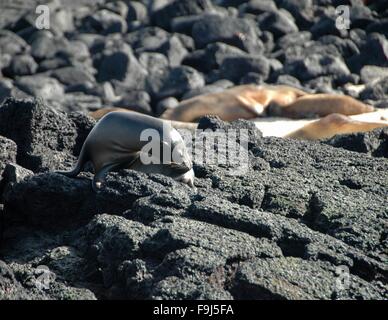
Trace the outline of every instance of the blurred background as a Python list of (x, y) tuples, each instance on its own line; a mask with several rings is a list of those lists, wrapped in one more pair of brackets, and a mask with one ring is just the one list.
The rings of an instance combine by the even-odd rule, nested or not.
[[(174, 108), (179, 101), (204, 93), (221, 91), (236, 84), (259, 83), (288, 84), (311, 92), (344, 93), (378, 107), (387, 107), (388, 43), (386, 38), (388, 29), (387, 1), (345, 0), (155, 0), (132, 1), (86, 0), (22, 1), (0, 0), (0, 103), (8, 96), (23, 97), (41, 97), (56, 108), (65, 111), (91, 111), (110, 106), (122, 107), (158, 116), (168, 108)], [(48, 7), (36, 7), (42, 4)]]

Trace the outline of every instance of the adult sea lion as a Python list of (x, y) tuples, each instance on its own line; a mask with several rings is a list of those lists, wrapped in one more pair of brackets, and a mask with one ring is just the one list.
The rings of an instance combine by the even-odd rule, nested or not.
[(226, 121), (231, 121), (239, 119), (251, 119), (263, 115), (267, 106), (271, 103), (281, 106), (290, 104), (298, 98), (308, 94), (303, 91), (289, 86), (251, 85), (240, 85), (225, 90), (221, 92), (212, 93), (200, 95), (180, 102), (178, 106), (174, 108), (166, 110), (161, 116), (161, 118), (177, 121), (188, 122), (194, 122), (203, 116), (208, 115), (215, 115)]
[(376, 110), (371, 106), (367, 105), (349, 96), (337, 94), (310, 94), (294, 87), (282, 85), (240, 85), (220, 92), (201, 95), (183, 101), (175, 108), (167, 110), (161, 115), (161, 118), (177, 121), (188, 122), (195, 122), (201, 117), (207, 115), (216, 115), (225, 121), (232, 121), (238, 119), (252, 119), (263, 115), (267, 110), (267, 115), (292, 118), (308, 118), (314, 116), (323, 117), (333, 113), (338, 113), (346, 115), (352, 115), (370, 112)]
[(359, 132), (365, 132), (373, 130), (377, 128), (388, 127), (388, 121), (377, 121), (373, 122), (356, 120), (344, 115), (335, 113), (327, 116), (318, 120), (315, 120), (299, 129), (292, 132), (286, 135), (285, 137), (297, 139), (310, 140), (315, 140), (331, 138), (335, 135), (342, 134), (347, 134)]
[(371, 112), (375, 110), (372, 106), (363, 103), (349, 96), (334, 94), (309, 94), (299, 98), (287, 105), (274, 105), (270, 107), (271, 111), (270, 110), (271, 115), (291, 118), (296, 119), (304, 118), (313, 116), (324, 117), (330, 114), (335, 113), (346, 115), (353, 115)]
[[(83, 144), (78, 161), (74, 169), (68, 172), (58, 172), (70, 177), (76, 177), (88, 161), (92, 162), (95, 173), (92, 184), (93, 190), (96, 191), (101, 188), (105, 175), (110, 171), (121, 168), (127, 168), (149, 173), (160, 173), (166, 175), (194, 187), (194, 173), (192, 167), (192, 161), (181, 136), (169, 123), (153, 117), (134, 112), (110, 112), (100, 119), (91, 131)], [(146, 147), (149, 143), (148, 138), (150, 136), (144, 134), (146, 129), (153, 129), (147, 132), (154, 135), (153, 139), (159, 139), (152, 141), (160, 147), (160, 152), (152, 155)], [(146, 156), (154, 162), (147, 164), (142, 162), (143, 156)]]

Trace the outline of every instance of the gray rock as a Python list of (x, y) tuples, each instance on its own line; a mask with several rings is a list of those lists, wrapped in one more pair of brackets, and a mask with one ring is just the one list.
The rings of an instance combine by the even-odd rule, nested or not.
[(0, 134), (16, 142), (17, 146), (17, 164), (22, 166), (35, 172), (51, 170), (57, 169), (64, 166), (67, 160), (74, 161), (73, 150), (77, 136), (77, 130), (75, 124), (64, 114), (56, 111), (45, 105), (40, 101), (17, 100), (9, 97), (3, 104), (0, 110)]
[(126, 84), (129, 89), (143, 89), (144, 83), (147, 72), (140, 64), (132, 52), (131, 48), (124, 44), (121, 48), (110, 50), (103, 54), (98, 70), (97, 81), (102, 82), (116, 80), (120, 81)]
[(171, 26), (170, 24), (173, 18), (181, 16), (186, 16), (199, 14), (211, 11), (213, 8), (212, 2), (209, 0), (174, 0), (159, 9), (154, 11), (151, 16), (153, 22), (158, 26), (166, 30), (169, 30)]
[(143, 3), (139, 2), (134, 2), (132, 1), (128, 3), (128, 7), (127, 20), (128, 22), (137, 21), (147, 21), (148, 19), (148, 15), (147, 8)]
[(16, 162), (16, 159), (17, 147), (15, 142), (2, 136), (0, 136), (0, 146), (1, 150), (0, 167), (0, 177), (2, 176), (3, 172), (6, 167), (8, 163)]
[[(47, 269), (47, 266), (37, 266), (35, 267), (13, 263), (8, 265), (1, 261), (0, 262), (0, 298), (8, 300), (96, 300), (96, 296), (89, 290), (85, 288), (79, 288), (66, 285), (61, 281), (57, 281), (56, 274)], [(42, 283), (42, 274), (44, 274), (47, 283)], [(15, 274), (17, 274), (17, 280), (15, 275)]]
[(152, 94), (155, 98), (159, 100), (171, 96), (179, 98), (188, 91), (199, 88), (203, 87), (205, 84), (205, 82), (202, 75), (194, 69), (185, 65), (180, 67), (172, 68), (167, 72), (163, 74), (158, 76), (152, 75), (148, 77), (147, 82)]
[(388, 67), (381, 67), (369, 65), (365, 65), (361, 70), (360, 73), (362, 82), (367, 85), (369, 85), (373, 83), (383, 79), (383, 78), (388, 77)]
[(310, 31), (315, 39), (319, 38), (321, 36), (330, 34), (342, 37), (346, 37), (347, 33), (347, 29), (340, 29), (336, 27), (336, 18), (338, 18), (334, 15), (330, 16), (324, 15), (310, 28)]
[(328, 55), (324, 56), (319, 54), (314, 54), (304, 59), (297, 60), (284, 66), (285, 73), (288, 73), (303, 81), (309, 80), (321, 76), (345, 76), (350, 74), (350, 72), (346, 65), (340, 58), (334, 56)]
[(351, 57), (347, 61), (349, 68), (352, 72), (358, 73), (364, 65), (375, 65), (383, 67), (388, 67), (388, 41), (384, 36), (379, 34), (374, 33), (369, 35), (365, 44), (360, 49), (360, 53)]
[[(386, 76), (375, 82), (369, 83), (368, 83), (365, 89), (360, 93), (360, 97), (361, 99), (380, 100), (384, 100), (386, 97), (388, 93), (388, 76)], [(376, 72), (375, 75), (377, 76), (379, 73)]]
[(163, 45), (170, 37), (169, 33), (162, 29), (157, 27), (146, 27), (139, 30), (129, 33), (125, 38), (128, 43), (135, 51), (144, 52), (150, 52), (155, 51)]
[(172, 19), (171, 24), (171, 30), (178, 33), (185, 34), (191, 36), (192, 32), (193, 25), (197, 22), (202, 20), (203, 21), (214, 16), (220, 15), (216, 12), (211, 12), (213, 13), (206, 13), (195, 15), (183, 16), (179, 16)]
[(150, 105), (151, 101), (151, 98), (149, 94), (145, 91), (127, 91), (127, 92), (120, 94), (120, 99), (113, 104), (118, 107), (123, 107), (127, 109), (147, 114), (152, 114), (152, 110)]
[(104, 9), (102, 9), (91, 15), (84, 18), (83, 23), (85, 29), (91, 30), (97, 33), (109, 34), (112, 33), (125, 33), (127, 30), (127, 25), (125, 19), (119, 15), (111, 11)]
[(310, 32), (306, 31), (299, 31), (301, 32), (292, 33), (288, 33), (277, 40), (276, 46), (283, 49), (286, 49), (291, 46), (301, 46), (309, 42), (310, 41), (312, 36)]
[(243, 55), (239, 56), (235, 56), (224, 58), (220, 68), (220, 78), (229, 80), (235, 83), (239, 83), (241, 79), (245, 75), (250, 72), (254, 72), (262, 76), (263, 80), (267, 79), (269, 75), (270, 70), (270, 66), (269, 61), (265, 58), (261, 56), (257, 55)]
[(334, 45), (338, 50), (343, 58), (345, 59), (356, 54), (359, 54), (359, 50), (355, 43), (352, 40), (348, 39), (341, 39), (340, 37), (332, 35), (327, 35), (319, 38), (319, 42), (325, 45)]
[(39, 75), (31, 75), (27, 76), (20, 77), (15, 81), (15, 85), (21, 90), (34, 97), (39, 98), (46, 100), (59, 100), (63, 99), (64, 89), (60, 82), (53, 78), (47, 76)]
[(285, 299), (289, 300), (342, 299), (364, 299), (368, 300), (372, 297), (383, 297), (382, 293), (367, 282), (351, 275), (349, 280), (350, 286), (345, 291), (338, 283), (339, 275), (334, 267), (324, 263), (318, 262), (311, 262), (307, 263), (303, 259), (292, 257), (285, 258), (265, 259), (257, 259), (240, 265), (237, 270), (232, 291), (236, 293), (238, 298), (243, 299)]
[(127, 6), (128, 5), (124, 2), (119, 0), (119, 1), (112, 2), (108, 2), (104, 4), (103, 3), (102, 9), (106, 9), (117, 14), (122, 17), (126, 18), (126, 17), (128, 13), (129, 5)]
[(55, 78), (63, 84), (67, 86), (77, 85), (81, 85), (87, 83), (92, 83), (95, 81), (93, 75), (90, 74), (87, 70), (83, 70), (79, 68), (73, 67), (66, 67), (64, 68), (56, 69), (56, 70), (52, 72), (51, 76)]
[(314, 13), (314, 4), (312, 0), (277, 0), (276, 2), (278, 6), (286, 10), (291, 13), (296, 23), (301, 30), (309, 29), (313, 25), (315, 20)]
[(337, 135), (324, 142), (335, 147), (340, 147), (349, 150), (369, 154), (376, 157), (388, 157), (388, 131), (385, 127), (385, 129), (377, 129), (373, 131), (364, 133), (355, 133), (347, 135)]
[(253, 14), (258, 15), (259, 15), (266, 12), (274, 12), (278, 10), (275, 2), (271, 0), (263, 0), (265, 1), (257, 0), (251, 0), (246, 2), (239, 6), (239, 8), (240, 12)]
[(75, 29), (73, 12), (69, 8), (63, 7), (51, 11), (50, 20), (51, 25), (57, 34), (73, 32)]
[(38, 67), (37, 63), (34, 60), (31, 56), (27, 55), (20, 55), (13, 57), (8, 67), (3, 71), (5, 75), (11, 77), (29, 75), (33, 74), (37, 71)]
[(34, 34), (33, 39), (31, 43), (31, 55), (36, 61), (40, 61), (46, 59), (54, 58), (58, 52), (62, 50), (68, 46), (68, 41), (64, 38), (59, 38), (55, 37), (47, 31), (40, 31)]
[(11, 96), (12, 91), (13, 87), (13, 83), (11, 80), (7, 79), (4, 79), (0, 81), (0, 105), (7, 97)]
[(220, 42), (208, 44), (205, 49), (197, 50), (189, 54), (183, 59), (182, 64), (190, 66), (204, 73), (208, 73), (214, 70), (219, 69), (225, 59), (229, 57), (236, 56), (240, 56), (246, 54), (242, 50), (232, 46)]
[[(59, 104), (55, 109), (59, 111), (64, 111), (68, 113), (73, 112), (83, 112), (84, 115), (91, 111), (95, 111), (103, 106), (103, 102), (101, 98), (97, 96), (90, 94), (86, 94), (82, 92), (71, 92), (71, 90), (67, 90), (71, 93), (66, 93), (64, 97), (64, 101)], [(73, 86), (72, 89), (76, 89)]]
[(154, 75), (158, 73), (163, 73), (163, 71), (167, 70), (168, 66), (169, 66), (169, 62), (165, 55), (164, 55), (160, 53), (148, 52), (144, 52), (140, 54), (139, 59), (140, 64), (147, 70), (150, 75)]
[[(18, 165), (14, 163), (10, 162), (11, 163), (7, 163), (1, 175), (0, 180), (0, 193), (7, 192), (7, 188), (11, 188), (13, 184), (21, 182), (23, 179), (34, 174), (33, 172)], [(16, 156), (15, 158), (15, 163), (16, 161)]]
[(8, 54), (12, 56), (25, 53), (27, 51), (28, 45), (23, 38), (20, 37), (16, 34), (8, 30), (0, 30), (0, 41), (1, 53), (4, 54)]
[(375, 21), (371, 23), (367, 26), (366, 31), (370, 33), (375, 32), (381, 33), (385, 35), (385, 37), (388, 37), (388, 33), (387, 28), (388, 24), (388, 20), (386, 18), (378, 21)]
[(352, 28), (366, 28), (370, 23), (374, 21), (373, 13), (371, 9), (367, 6), (366, 6), (362, 3), (358, 4), (360, 5), (352, 5), (350, 8), (350, 22), (352, 26)]
[(196, 44), (196, 48), (202, 48), (211, 43), (218, 42), (223, 42), (251, 53), (260, 54), (264, 48), (262, 43), (258, 37), (259, 31), (252, 21), (236, 18), (227, 18), (219, 16), (212, 16), (194, 23), (192, 30), (192, 36)]
[(27, 299), (28, 297), (27, 293), (23, 289), (20, 283), (18, 283), (14, 274), (12, 270), (5, 262), (0, 260), (0, 300), (8, 300)]
[(188, 52), (182, 43), (178, 36), (172, 36), (164, 43), (157, 49), (157, 51), (163, 54), (168, 58), (171, 67), (172, 66), (173, 67), (181, 65), (181, 62)]
[(53, 57), (55, 58), (51, 58), (43, 60), (39, 63), (38, 73), (39, 72), (45, 72), (50, 70), (54, 70), (59, 68), (66, 67), (70, 65), (70, 63), (67, 58), (61, 57)]
[(280, 11), (272, 11), (274, 12), (269, 12), (262, 14), (259, 18), (259, 23), (260, 29), (268, 31), (272, 33), (275, 38), (278, 38), (287, 34), (291, 32), (297, 32), (298, 28), (294, 21), (293, 21), (292, 17), (284, 12)]

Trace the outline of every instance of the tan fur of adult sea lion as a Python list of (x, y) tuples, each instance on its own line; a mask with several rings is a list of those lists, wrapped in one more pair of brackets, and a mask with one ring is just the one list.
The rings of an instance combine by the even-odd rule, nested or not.
[(353, 119), (345, 115), (335, 113), (327, 116), (318, 120), (315, 120), (299, 129), (285, 136), (286, 137), (295, 139), (312, 140), (326, 139), (341, 134), (347, 134), (359, 132), (365, 132), (384, 127), (388, 127), (388, 121), (382, 122), (375, 122), (361, 121)]
[(280, 106), (287, 105), (293, 102), (298, 98), (307, 94), (306, 92), (289, 86), (251, 85), (239, 85), (220, 92), (200, 95), (186, 100), (181, 101), (179, 105), (175, 108), (166, 110), (161, 116), (161, 118), (177, 121), (188, 122), (194, 122), (206, 115), (217, 115), (221, 120), (228, 121), (232, 121), (238, 119), (251, 119), (262, 115), (269, 104), (274, 103)]
[(275, 115), (296, 119), (299, 118), (305, 118), (309, 116), (313, 116), (324, 117), (330, 114), (336, 113), (346, 115), (352, 115), (373, 112), (375, 109), (371, 106), (365, 104), (349, 96), (335, 94), (310, 94), (299, 98), (290, 104), (276, 107)]

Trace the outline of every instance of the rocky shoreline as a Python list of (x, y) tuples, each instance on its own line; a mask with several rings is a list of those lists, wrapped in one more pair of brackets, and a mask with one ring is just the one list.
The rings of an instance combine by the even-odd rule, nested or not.
[[(325, 141), (309, 142), (263, 136), (251, 122), (240, 120), (228, 124), (212, 117), (201, 118), (200, 129), (247, 129), (249, 134), (248, 155), (249, 173), (230, 174), (232, 166), (194, 163), (196, 190), (163, 175), (149, 175), (129, 170), (110, 173), (101, 192), (95, 194), (90, 187), (91, 172), (86, 171), (76, 180), (53, 172), (73, 167), (87, 134), (96, 122), (86, 114), (103, 106), (126, 106), (156, 116), (182, 99), (244, 83), (290, 84), (313, 92), (344, 93), (378, 107), (388, 107), (388, 43), (385, 37), (388, 13), (380, 0), (367, 7), (360, 1), (342, 1), (351, 4), (351, 30), (335, 29), (335, 8), (341, 1), (243, 0), (117, 1), (83, 1), (76, 5), (71, 1), (51, 1), (54, 22), (50, 31), (35, 30), (30, 12), (11, 22), (0, 17), (0, 102), (0, 195), (0, 229), (4, 230), (0, 245), (0, 299), (387, 299), (388, 129), (334, 137)], [(363, 86), (360, 92), (351, 88)]]

